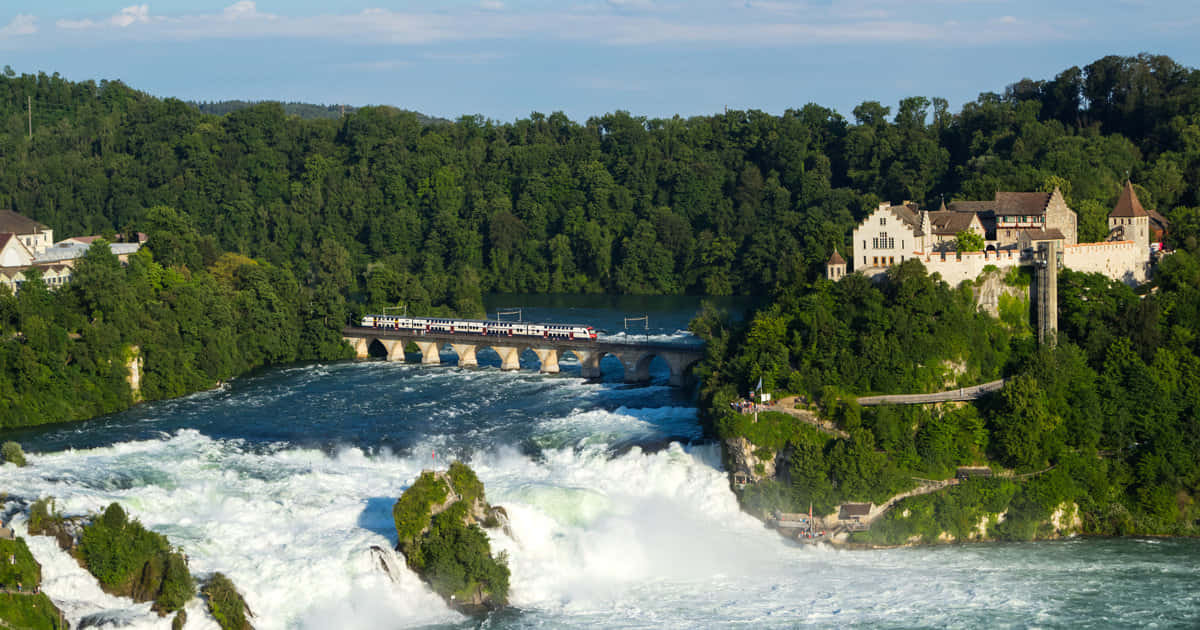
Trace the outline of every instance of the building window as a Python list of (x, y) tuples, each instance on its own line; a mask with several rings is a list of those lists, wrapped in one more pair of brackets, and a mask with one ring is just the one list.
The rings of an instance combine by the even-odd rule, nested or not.
[(894, 256), (890, 256), (888, 262), (889, 266), (890, 266), (895, 264), (895, 260)]
[(880, 217), (879, 224), (882, 226), (886, 225), (886, 217)]
[(872, 259), (872, 266), (878, 266), (879, 264), (879, 259), (877, 256), (873, 256)]

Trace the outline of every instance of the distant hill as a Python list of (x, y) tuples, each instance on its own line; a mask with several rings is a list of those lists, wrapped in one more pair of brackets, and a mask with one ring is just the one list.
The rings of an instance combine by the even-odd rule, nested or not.
[[(343, 113), (349, 115), (354, 113), (360, 108), (349, 105), (330, 105), (293, 102), (280, 103), (288, 115), (295, 115), (302, 119), (338, 119)], [(215, 102), (202, 102), (188, 101), (188, 104), (207, 114), (222, 115), (268, 101), (252, 101), (231, 100)], [(449, 123), (446, 119), (427, 116), (419, 112), (413, 112), (423, 126), (435, 123)]]

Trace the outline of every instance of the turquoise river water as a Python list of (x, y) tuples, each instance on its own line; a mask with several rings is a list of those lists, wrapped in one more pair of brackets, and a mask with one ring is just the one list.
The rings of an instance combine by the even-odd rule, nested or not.
[[(792, 628), (800, 626), (894, 628), (1030, 628), (1197, 627), (1200, 623), (1200, 543), (1192, 540), (1082, 539), (1030, 544), (983, 544), (873, 551), (846, 551), (791, 545), (739, 510), (721, 467), (718, 446), (704, 440), (691, 394), (668, 387), (666, 366), (656, 363), (650, 385), (625, 386), (616, 359), (606, 359), (600, 381), (580, 380), (577, 362), (564, 361), (562, 375), (498, 371), (498, 357), (481, 352), (478, 369), (459, 369), (448, 350), (440, 367), (367, 361), (276, 368), (184, 399), (154, 403), (86, 423), (55, 425), (0, 436), (24, 443), (31, 466), (0, 465), (0, 489), (10, 497), (55, 496), (65, 514), (83, 514), (119, 500), (133, 516), (186, 550), (193, 573), (225, 572), (245, 593), (258, 630), (414, 628)], [(491, 502), (507, 508), (513, 535), (492, 533), (493, 546), (510, 553), (512, 608), (483, 620), (463, 617), (448, 608), (394, 557), (390, 576), (369, 549), (395, 545), (390, 506), (423, 469), (444, 466), (461, 457), (478, 471)], [(608, 335), (692, 342), (683, 330), (699, 304), (695, 299), (546, 298), (501, 296), (491, 298), (489, 308), (523, 306), (524, 319), (592, 323)], [(48, 538), (27, 538), (43, 567), (45, 591), (60, 605), (73, 627), (169, 628), (145, 605), (109, 596)], [(194, 601), (187, 628), (217, 628)], [(623, 331), (624, 316), (649, 314), (649, 330)], [(19, 503), (8, 501), (6, 522)]]

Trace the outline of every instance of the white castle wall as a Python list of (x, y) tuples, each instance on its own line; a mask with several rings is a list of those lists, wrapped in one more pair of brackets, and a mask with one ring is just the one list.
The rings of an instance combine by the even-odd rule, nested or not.
[(974, 280), (983, 272), (984, 268), (990, 265), (1003, 269), (1019, 265), (1021, 261), (1019, 254), (1008, 252), (968, 252), (960, 254), (953, 252), (944, 253), (918, 254), (916, 256), (923, 262), (929, 274), (939, 273), (944, 281), (953, 286), (957, 286), (965, 280)]
[[(1097, 273), (1133, 285), (1146, 282), (1148, 273), (1148, 262), (1134, 241), (1087, 243), (1063, 246), (1062, 266), (1078, 272)], [(944, 253), (912, 254), (923, 262), (929, 274), (938, 273), (950, 286), (957, 286), (965, 280), (975, 280), (987, 266), (992, 265), (1002, 270), (1022, 264), (1022, 257), (1016, 252), (973, 252), (958, 254), (954, 252)]]
[(1063, 265), (1075, 271), (1100, 273), (1108, 277), (1133, 285), (1146, 282), (1149, 261), (1134, 241), (1120, 241), (1116, 242), (1090, 243), (1067, 245), (1063, 248)]

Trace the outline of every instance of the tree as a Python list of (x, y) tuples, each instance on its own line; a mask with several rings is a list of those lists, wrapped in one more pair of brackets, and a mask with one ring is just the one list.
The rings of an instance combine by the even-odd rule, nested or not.
[(976, 232), (969, 230), (964, 230), (956, 233), (956, 251), (961, 252), (975, 252), (983, 250), (985, 243), (984, 238)]

